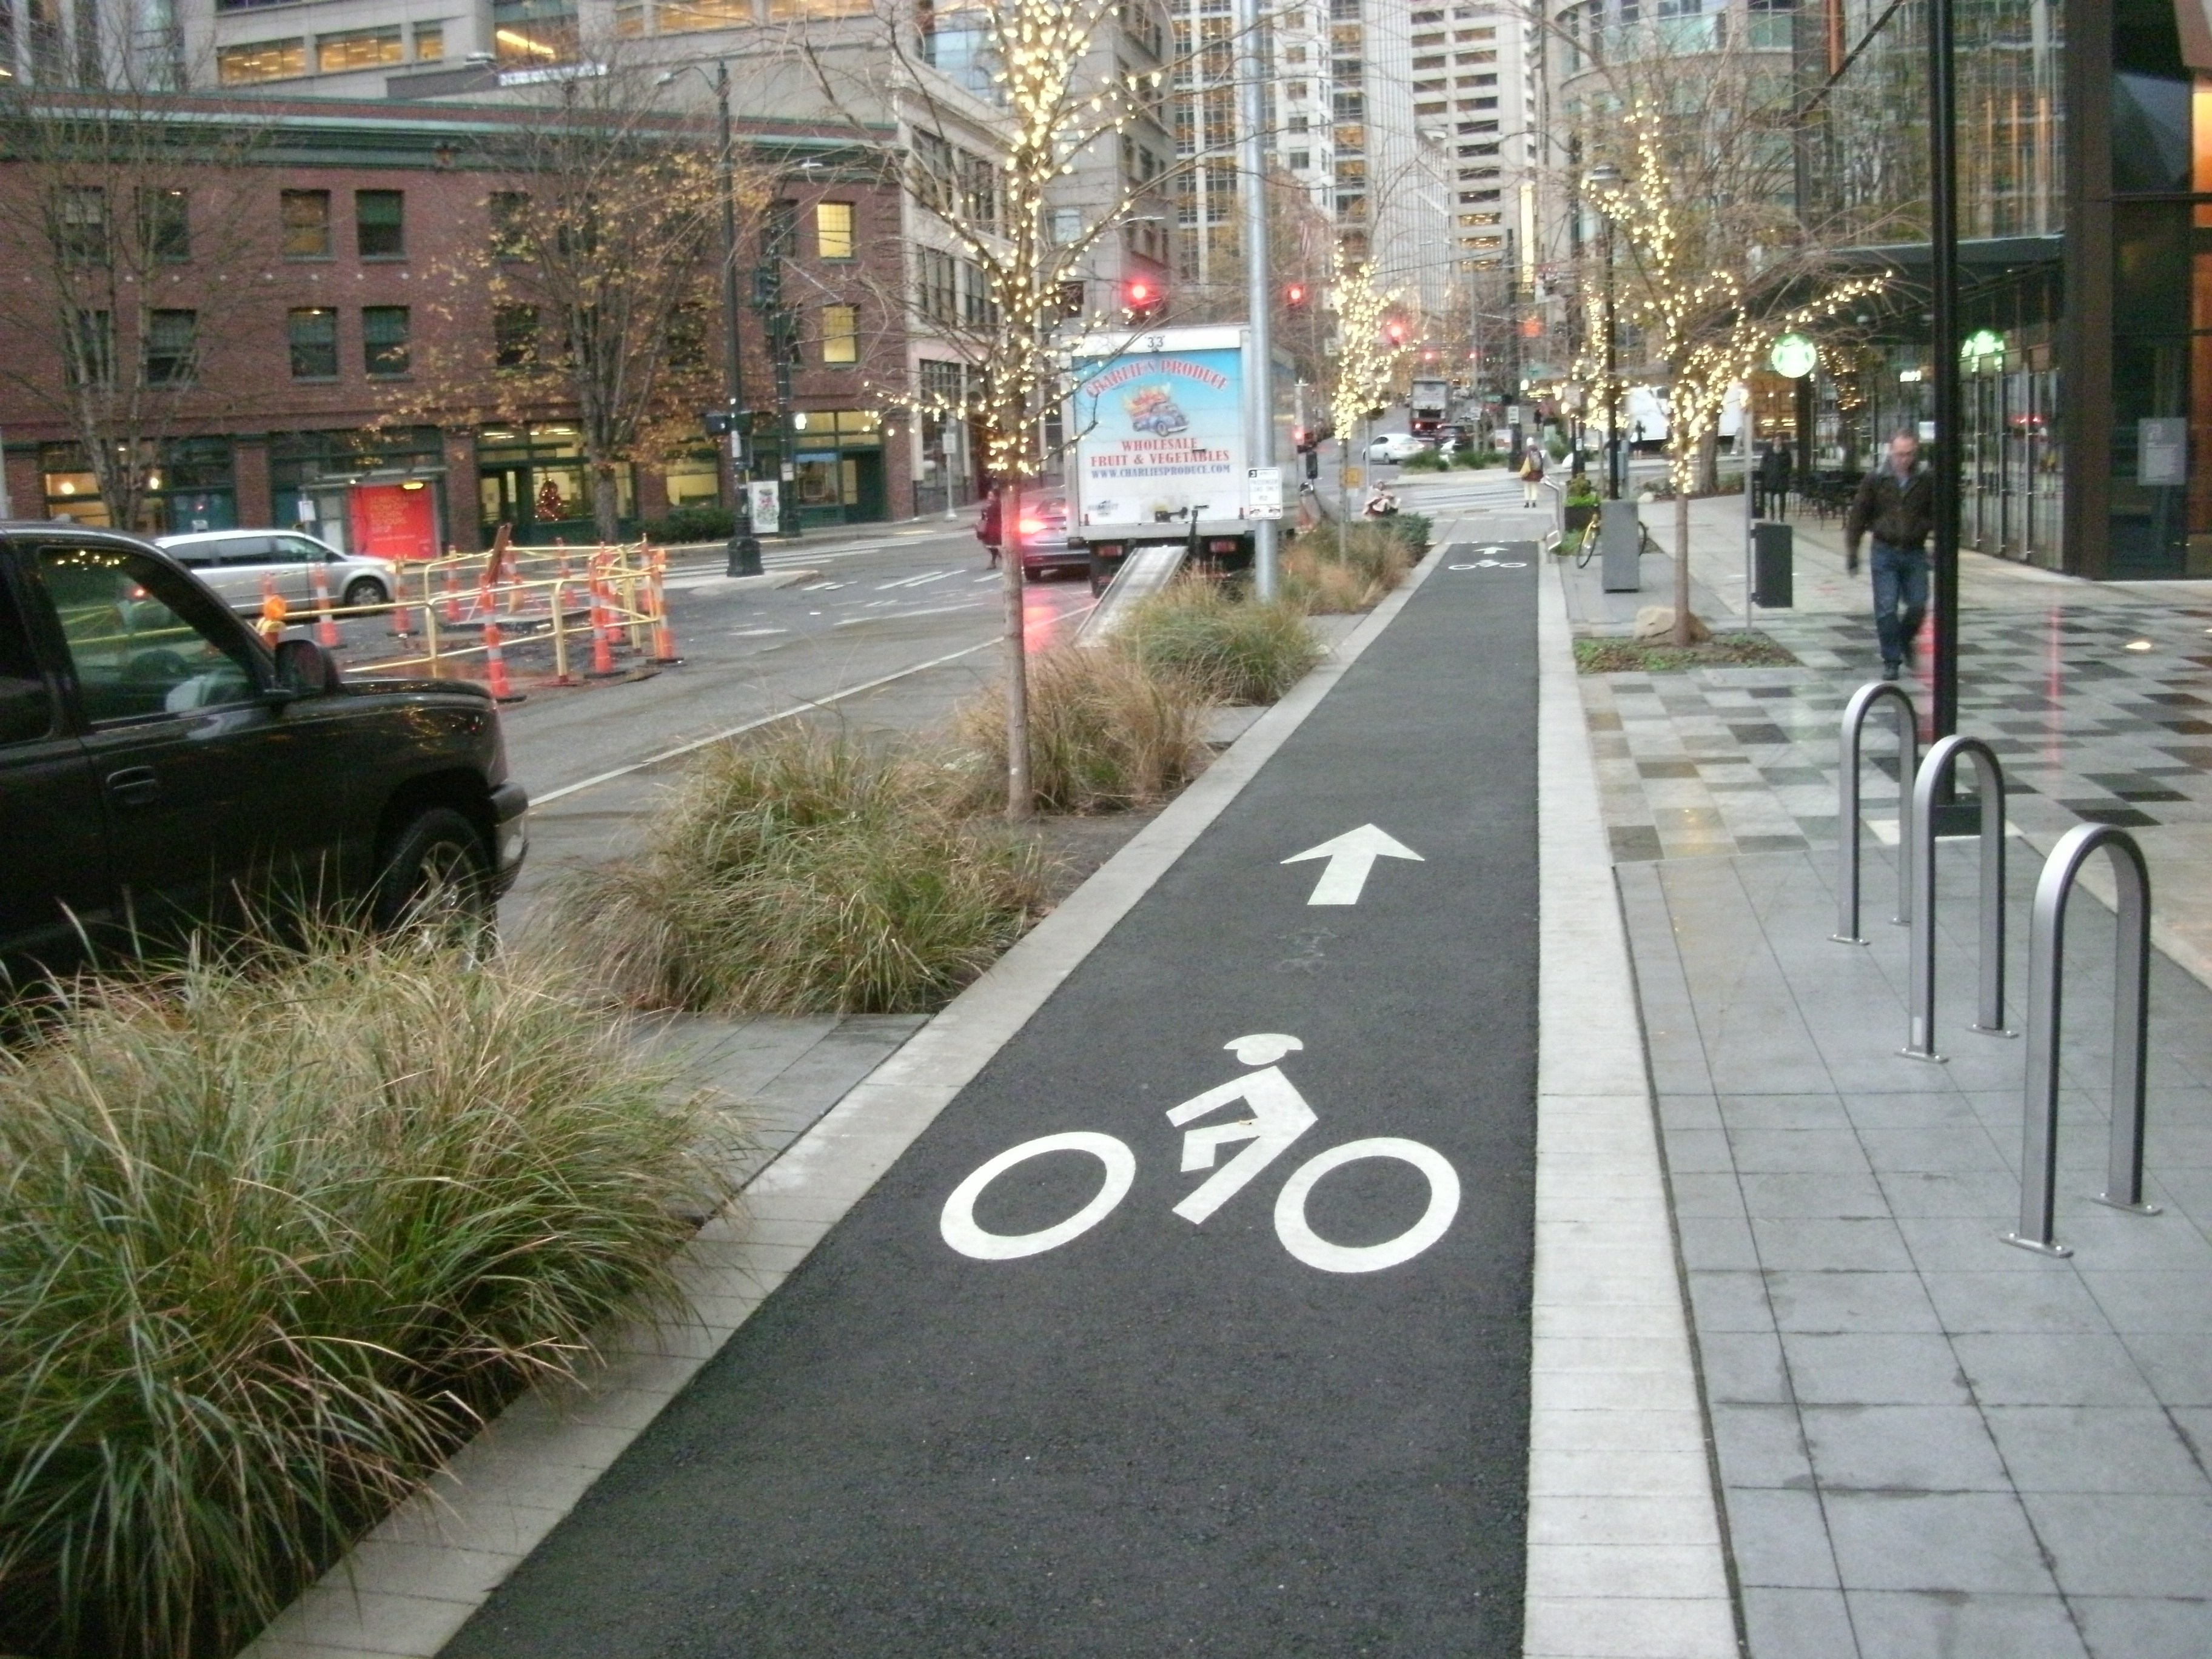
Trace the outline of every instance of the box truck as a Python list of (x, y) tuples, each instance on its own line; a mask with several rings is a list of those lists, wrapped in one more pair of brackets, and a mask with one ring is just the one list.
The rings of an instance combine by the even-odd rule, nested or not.
[(1287, 358), (1276, 360), (1267, 453), (1248, 455), (1243, 418), (1249, 332), (1243, 324), (1163, 328), (1130, 335), (1094, 335), (1072, 345), (1073, 392), (1067, 414), (1070, 543), (1088, 549), (1093, 591), (1102, 592), (1133, 551), (1176, 543), (1206, 568), (1224, 573), (1249, 568), (1254, 557), (1249, 470), (1279, 466), (1284, 499), (1294, 499), (1291, 438), (1295, 383)]
[(1441, 378), (1414, 379), (1410, 385), (1408, 430), (1415, 436), (1437, 436), (1448, 421), (1449, 406), (1449, 382)]

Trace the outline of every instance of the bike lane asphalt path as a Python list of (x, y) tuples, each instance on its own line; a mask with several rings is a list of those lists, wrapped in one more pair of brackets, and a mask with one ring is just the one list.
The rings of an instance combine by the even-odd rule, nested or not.
[(1484, 558), (1456, 547), (1257, 775), (447, 1646), (447, 1659), (678, 1656), (1516, 1655), (1524, 1571), (1537, 972), (1535, 560), (1522, 546)]

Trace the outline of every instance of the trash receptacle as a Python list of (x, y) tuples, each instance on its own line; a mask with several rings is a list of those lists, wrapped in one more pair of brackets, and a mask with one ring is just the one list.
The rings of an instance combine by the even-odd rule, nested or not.
[(1602, 587), (1606, 592), (1640, 591), (1640, 562), (1642, 529), (1636, 503), (1626, 501), (1607, 501), (1601, 504), (1600, 527)]
[(1790, 609), (1794, 604), (1794, 527), (1787, 523), (1762, 521), (1753, 525), (1754, 577), (1753, 603), (1764, 609)]

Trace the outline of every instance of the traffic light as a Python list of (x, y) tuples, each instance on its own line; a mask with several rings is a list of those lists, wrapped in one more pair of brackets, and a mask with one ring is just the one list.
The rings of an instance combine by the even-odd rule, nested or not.
[(1284, 298), (1286, 310), (1293, 313), (1304, 312), (1309, 301), (1310, 290), (1305, 283), (1293, 281), (1285, 286)]
[(1383, 331), (1386, 341), (1392, 347), (1402, 347), (1407, 337), (1407, 325), (1402, 319), (1393, 318), (1387, 320), (1384, 325)]
[(1165, 300), (1164, 285), (1153, 277), (1140, 276), (1129, 278), (1123, 283), (1123, 309), (1127, 318), (1133, 322), (1149, 321), (1164, 309)]

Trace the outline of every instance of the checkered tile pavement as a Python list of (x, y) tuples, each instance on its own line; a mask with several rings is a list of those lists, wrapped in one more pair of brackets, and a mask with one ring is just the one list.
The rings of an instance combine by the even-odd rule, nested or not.
[[(2095, 604), (1990, 612), (1964, 618), (1959, 730), (1990, 742), (2004, 768), (2009, 817), (2027, 830), (2057, 832), (2085, 820), (2132, 827), (2212, 823), (2212, 605), (2186, 601), (2170, 605)], [(1880, 672), (1870, 619), (1859, 615), (1761, 618), (1759, 628), (1799, 658), (1800, 668), (1712, 668), (1677, 674), (1616, 674), (1583, 678), (1583, 684), (1614, 857), (1618, 862), (1802, 849), (1835, 842), (1838, 719), (1850, 692)], [(1875, 720), (1866, 747), (1874, 754), (1863, 793), (1867, 817), (1895, 817), (1895, 770), (1884, 720)], [(1930, 701), (1924, 657), (1904, 680), (1925, 719)]]

